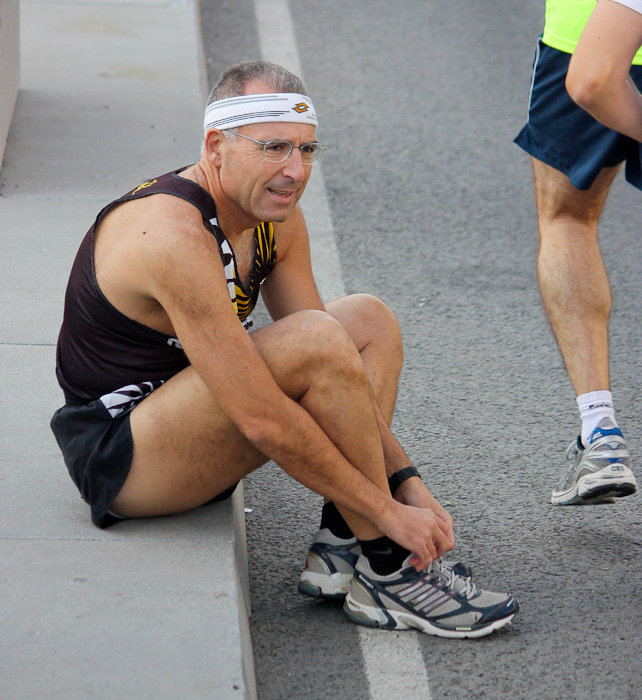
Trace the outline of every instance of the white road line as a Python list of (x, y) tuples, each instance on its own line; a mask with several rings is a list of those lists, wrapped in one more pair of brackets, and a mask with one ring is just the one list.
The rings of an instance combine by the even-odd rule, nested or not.
[(364, 658), (366, 674), (369, 684), (371, 700), (431, 700), (428, 678), (418, 641), (418, 631), (389, 631), (360, 627), (360, 642)]
[[(416, 632), (395, 632), (359, 627), (359, 638), (371, 700), (431, 700), (428, 677), (423, 660)], [(313, 267), (317, 284), (322, 297), (326, 301), (345, 295), (345, 290), (331, 216), (322, 173), (320, 166), (315, 166), (301, 203), (310, 235)], [(303, 78), (301, 65), (288, 0), (254, 0), (262, 58), (283, 66)]]
[[(321, 168), (318, 164), (314, 169), (301, 203), (310, 236), (312, 262), (316, 280), (322, 298), (326, 302), (345, 295), (345, 291), (334, 231), (326, 194)], [(301, 67), (288, 0), (254, 0), (262, 59), (278, 63), (303, 79)]]

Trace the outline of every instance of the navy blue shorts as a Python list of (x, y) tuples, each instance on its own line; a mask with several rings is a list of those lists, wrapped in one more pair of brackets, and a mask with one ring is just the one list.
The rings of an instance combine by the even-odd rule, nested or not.
[[(133, 454), (133, 442), (130, 424), (130, 416), (133, 408), (163, 382), (144, 382), (126, 387), (86, 404), (68, 403), (56, 411), (51, 421), (51, 428), (60, 448), (69, 473), (81, 496), (90, 505), (92, 522), (98, 527), (104, 529), (124, 519), (110, 512), (110, 508), (125, 482), (130, 470)], [(238, 483), (215, 497), (208, 503), (213, 503), (231, 497)]]
[[(573, 186), (580, 190), (588, 190), (601, 170), (626, 161), (625, 176), (629, 183), (642, 190), (642, 144), (602, 125), (589, 114), (572, 101), (565, 88), (565, 80), (571, 55), (543, 44), (540, 36), (535, 57), (527, 123), (515, 139), (516, 143), (533, 157), (555, 168), (568, 176)], [(642, 89), (642, 66), (632, 66), (630, 74), (638, 89)]]

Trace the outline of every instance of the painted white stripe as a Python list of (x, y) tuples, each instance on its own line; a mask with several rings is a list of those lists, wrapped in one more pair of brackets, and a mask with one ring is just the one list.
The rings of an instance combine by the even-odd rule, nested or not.
[[(371, 700), (431, 700), (428, 677), (418, 641), (417, 632), (408, 631), (400, 633), (359, 627), (359, 638)], [(345, 291), (336, 241), (321, 168), (318, 164), (314, 169), (301, 203), (309, 231), (314, 273), (321, 296), (326, 301), (345, 295)], [(254, 0), (262, 59), (278, 63), (303, 78), (288, 0)], [(323, 114), (317, 114), (320, 123), (319, 132), (323, 127)]]
[[(301, 204), (310, 236), (312, 263), (316, 280), (322, 299), (326, 302), (345, 295), (345, 291), (330, 211), (327, 199), (321, 166), (315, 165), (304, 195)], [(255, 9), (262, 58), (283, 66), (303, 79), (302, 72), (288, 0), (255, 0)], [(321, 114), (319, 131), (322, 135), (323, 116)]]
[(288, 0), (255, 0), (255, 8), (261, 53), (263, 60), (271, 61), (281, 65), (302, 78), (302, 70)]
[(360, 627), (360, 640), (370, 692), (370, 700), (431, 700), (429, 681), (418, 642), (418, 632), (414, 631), (396, 632)]

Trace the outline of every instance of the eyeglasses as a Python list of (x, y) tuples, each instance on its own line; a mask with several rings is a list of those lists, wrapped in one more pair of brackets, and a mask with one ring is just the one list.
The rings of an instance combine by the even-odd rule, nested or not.
[(322, 159), (327, 148), (319, 143), (314, 142), (302, 144), (301, 146), (294, 146), (290, 141), (274, 139), (265, 142), (257, 140), (236, 132), (236, 135), (260, 145), (263, 147), (263, 155), (265, 159), (271, 162), (283, 162), (289, 157), (295, 147), (299, 149), (302, 163), (308, 165), (319, 163)]

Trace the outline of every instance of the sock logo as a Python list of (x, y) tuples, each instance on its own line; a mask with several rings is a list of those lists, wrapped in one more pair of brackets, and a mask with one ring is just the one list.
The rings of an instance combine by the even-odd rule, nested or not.
[(588, 410), (590, 410), (598, 408), (613, 408), (613, 404), (612, 404), (608, 402), (598, 402), (600, 403), (591, 404), (588, 406)]

